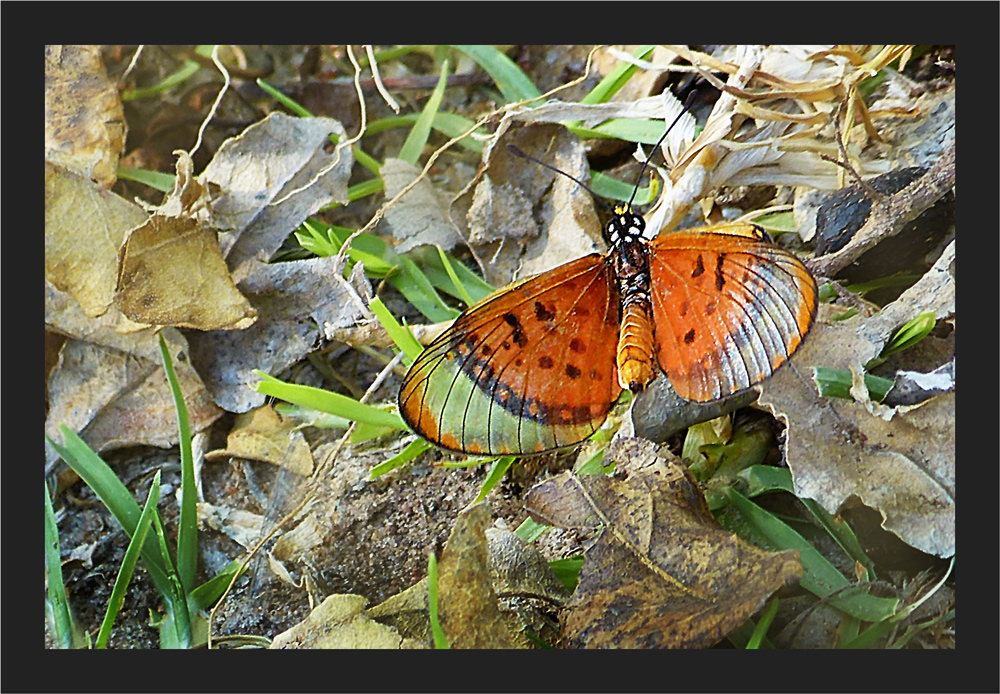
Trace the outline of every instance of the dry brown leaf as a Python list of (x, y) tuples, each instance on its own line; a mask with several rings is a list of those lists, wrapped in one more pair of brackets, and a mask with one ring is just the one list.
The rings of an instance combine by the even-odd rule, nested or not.
[(217, 505), (205, 502), (198, 502), (197, 511), (199, 524), (203, 524), (225, 535), (246, 549), (252, 549), (261, 538), (261, 534), (265, 525), (265, 516), (241, 509)]
[[(594, 210), (591, 194), (572, 181), (511, 153), (505, 148), (497, 148), (490, 157), (486, 175), (473, 192), (464, 193), (453, 205), (451, 215), (464, 229), (464, 235), (487, 281), (501, 286), (515, 277), (524, 277), (546, 271), (596, 249), (600, 241), (600, 223)], [(549, 125), (531, 125), (510, 130), (503, 140), (582, 180), (587, 174), (586, 156), (581, 143), (563, 128)]]
[(872, 317), (857, 316), (841, 322), (818, 321), (790, 364), (763, 384), (760, 402), (788, 424), (786, 458), (793, 475), (797, 496), (814, 499), (833, 514), (853, 495), (884, 515), (884, 527), (918, 550), (944, 557), (955, 554), (955, 397), (953, 392), (931, 398), (915, 409), (889, 408), (871, 402), (860, 389), (851, 389), (859, 402), (819, 397), (811, 376), (813, 367), (822, 366), (863, 374), (865, 364), (879, 354), (896, 329), (921, 312), (930, 311), (940, 320), (953, 316), (955, 304), (954, 268), (955, 248), (953, 241), (928, 273), (897, 300)]
[[(537, 550), (507, 531), (496, 528), (486, 528), (490, 518), (488, 505), (481, 503), (468, 508), (460, 514), (445, 546), (438, 564), (439, 613), (441, 625), (453, 648), (498, 648), (525, 647), (529, 645), (523, 635), (513, 636), (523, 628), (523, 614), (515, 614), (500, 603), (498, 594), (508, 597), (540, 598), (556, 605), (565, 600), (566, 592)], [(410, 587), (367, 611), (370, 616), (392, 626), (405, 636), (429, 643), (431, 636), (427, 607), (427, 577)]]
[(512, 648), (514, 644), (499, 607), (497, 595), (491, 583), (485, 531), (491, 520), (488, 504), (479, 503), (460, 513), (442, 553), (438, 568), (439, 612), (441, 626), (452, 648)]
[[(94, 344), (71, 339), (64, 344), (49, 380), (50, 408), (45, 427), (46, 434), (60, 442), (59, 425), (64, 424), (74, 430), (97, 452), (137, 445), (152, 445), (167, 448), (178, 443), (177, 416), (169, 386), (160, 359), (154, 361), (130, 355)], [(183, 338), (176, 331), (166, 333), (193, 431), (198, 433), (222, 415), (222, 411), (211, 402), (200, 379), (182, 353), (187, 351)], [(52, 463), (59, 456), (47, 447), (47, 462)]]
[(354, 159), (350, 147), (336, 147), (329, 141), (332, 134), (342, 142), (346, 141), (346, 133), (338, 121), (328, 118), (298, 118), (276, 112), (222, 144), (209, 164), (198, 178), (200, 184), (211, 189), (222, 189), (211, 203), (212, 218), (219, 229), (230, 230), (220, 240), (228, 265), (234, 272), (249, 259), (268, 260), (290, 233), (311, 214), (334, 202), (347, 203), (347, 185)]
[(214, 460), (224, 457), (237, 457), (268, 462), (278, 466), (287, 468), (292, 472), (301, 476), (311, 475), (314, 468), (314, 462), (312, 454), (307, 443), (293, 420), (284, 418), (268, 403), (249, 412), (238, 415), (228, 436), (226, 449), (206, 453), (206, 460)]
[(154, 216), (129, 234), (120, 251), (115, 303), (125, 316), (138, 323), (191, 328), (200, 330), (245, 329), (256, 320), (256, 311), (235, 286), (221, 254), (216, 232), (203, 227), (195, 218)]
[[(420, 181), (394, 205), (386, 209), (384, 220), (390, 227), (392, 235), (398, 242), (394, 250), (399, 253), (404, 253), (419, 245), (434, 245), (448, 251), (461, 241), (457, 231), (449, 219), (446, 210), (446, 202), (438, 196), (429, 180), (425, 178)], [(421, 169), (403, 160), (388, 158), (380, 170), (384, 182), (386, 198), (393, 198), (420, 175)]]
[(579, 476), (567, 472), (534, 487), (525, 498), (526, 508), (537, 520), (562, 527), (582, 529), (596, 533), (586, 552), (579, 583), (563, 619), (565, 636), (574, 647), (705, 647), (718, 641), (758, 610), (773, 592), (802, 574), (796, 551), (774, 554), (757, 549), (720, 528), (710, 513), (701, 494), (685, 469), (658, 454), (653, 444), (637, 439), (613, 441), (607, 453), (617, 464), (616, 476), (593, 475)]
[(117, 87), (108, 79), (99, 46), (47, 45), (45, 49), (45, 158), (97, 183), (102, 189), (108, 189), (115, 183), (119, 156), (124, 152), (126, 126), (121, 99)]
[(270, 649), (396, 649), (402, 647), (420, 647), (413, 644), (404, 644), (402, 638), (390, 628), (372, 620), (363, 612), (368, 599), (358, 595), (339, 594), (329, 596), (302, 622), (276, 637), (270, 645)]
[(113, 307), (100, 317), (92, 318), (85, 315), (81, 306), (69, 293), (61, 292), (46, 280), (45, 285), (45, 321), (46, 329), (59, 334), (106, 347), (132, 355), (155, 361), (161, 359), (155, 329), (147, 326), (137, 331), (124, 329), (125, 324), (132, 324), (117, 309)]
[(296, 527), (278, 538), (271, 553), (277, 561), (295, 561), (302, 557), (310, 550), (322, 544), (326, 538), (326, 532), (321, 528), (313, 515), (308, 515)]
[(342, 280), (342, 267), (334, 256), (273, 264), (249, 263), (249, 275), (237, 286), (258, 312), (258, 321), (247, 330), (202, 332), (188, 334), (192, 361), (218, 405), (231, 412), (244, 412), (263, 404), (265, 397), (252, 387), (260, 379), (252, 373), (256, 368), (274, 374), (302, 358), (315, 347), (321, 336), (330, 334), (334, 329), (354, 325), (362, 316), (355, 291)]
[(46, 161), (45, 168), (45, 278), (61, 291), (68, 292), (79, 302), (88, 317), (103, 316), (112, 304), (117, 273), (117, 257), (119, 248), (128, 231), (143, 223), (148, 216), (141, 208), (103, 189), (92, 181)]

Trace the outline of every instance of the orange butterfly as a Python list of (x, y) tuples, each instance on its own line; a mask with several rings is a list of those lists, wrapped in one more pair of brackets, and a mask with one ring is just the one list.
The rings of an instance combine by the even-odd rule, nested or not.
[(466, 311), (413, 362), (401, 386), (398, 402), (401, 416), (416, 433), (441, 447), (471, 454), (530, 455), (579, 443), (599, 429), (624, 388), (639, 391), (657, 376), (657, 364), (681, 397), (705, 403), (747, 388), (770, 376), (799, 346), (814, 318), (817, 300), (816, 282), (797, 257), (769, 242), (762, 228), (749, 223), (728, 223), (661, 235), (649, 242), (643, 235), (646, 222), (627, 205), (618, 208), (604, 231), (611, 249), (605, 254), (591, 254), (497, 291)]

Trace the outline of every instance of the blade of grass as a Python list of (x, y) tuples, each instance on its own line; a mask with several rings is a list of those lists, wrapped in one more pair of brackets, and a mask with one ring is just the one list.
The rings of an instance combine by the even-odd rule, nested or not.
[(375, 315), (393, 341), (405, 355), (404, 361), (408, 364), (418, 357), (423, 350), (423, 346), (419, 343), (408, 328), (399, 324), (385, 305), (376, 297), (370, 302), (369, 307)]
[(172, 174), (168, 174), (149, 170), (126, 167), (119, 167), (117, 170), (117, 177), (121, 180), (129, 180), (141, 183), (164, 193), (169, 193), (174, 188), (175, 176)]
[(144, 87), (124, 90), (121, 95), (121, 99), (125, 102), (137, 100), (157, 95), (163, 92), (183, 83), (200, 70), (201, 66), (195, 60), (186, 60), (179, 68), (155, 84), (148, 87)]
[(117, 575), (103, 620), (95, 644), (96, 649), (106, 649), (114, 621), (122, 605), (144, 542), (152, 525), (160, 495), (160, 481), (161, 473), (158, 469), (153, 478), (147, 498), (136, 527), (136, 531), (128, 546)]
[(246, 567), (240, 560), (234, 560), (213, 577), (196, 588), (189, 594), (189, 601), (198, 610), (207, 610), (221, 597), (232, 580), (235, 573), (245, 573)]
[(351, 420), (390, 427), (402, 430), (407, 429), (399, 415), (361, 403), (354, 399), (340, 394), (312, 387), (286, 383), (258, 369), (252, 372), (262, 379), (256, 386), (257, 392), (305, 407), (344, 417)]
[[(635, 65), (622, 61), (606, 76), (582, 99), (580, 103), (594, 104), (607, 102), (611, 97), (621, 89), (638, 69)], [(651, 54), (655, 47), (654, 45), (645, 45), (638, 48), (631, 54), (640, 60), (646, 58)]]
[(432, 444), (419, 438), (412, 441), (399, 453), (385, 461), (373, 467), (370, 471), (369, 479), (374, 480), (414, 459), (426, 451), (432, 448)]
[(564, 584), (568, 590), (574, 591), (578, 583), (584, 560), (582, 555), (576, 555), (576, 556), (550, 561), (549, 565), (558, 580)]
[[(462, 301), (467, 296), (469, 300), (468, 305), (473, 305), (493, 292), (495, 288), (453, 256), (447, 253), (443, 254), (451, 268), (451, 272), (447, 271), (436, 246), (421, 246), (406, 253), (405, 257), (414, 261), (428, 279), (434, 288)], [(458, 283), (454, 281), (452, 274), (457, 277)]]
[[(623, 182), (596, 171), (592, 172), (591, 187), (594, 193), (602, 198), (626, 202), (632, 198), (632, 194), (635, 189), (634, 184)], [(655, 178), (653, 183), (645, 188), (639, 188), (632, 203), (639, 206), (647, 204), (653, 200), (659, 192), (660, 184)]]
[(452, 266), (446, 254), (440, 247), (436, 247), (442, 264), (448, 276), (460, 295), (460, 299), (468, 306), (473, 305), (474, 301), (458, 278), (455, 270)]
[(870, 622), (876, 622), (894, 613), (899, 600), (873, 597), (859, 587), (855, 593), (853, 587), (843, 575), (805, 539), (780, 520), (731, 488), (726, 488), (725, 493), (733, 507), (740, 513), (744, 520), (765, 538), (773, 550), (798, 549), (804, 572), (799, 585), (821, 598), (829, 598), (829, 604), (848, 614)]
[(407, 137), (398, 155), (399, 158), (412, 164), (416, 165), (428, 141), (434, 118), (440, 106), (447, 83), (449, 64), (446, 59), (441, 66), (441, 71), (437, 84), (420, 115)]
[(513, 463), (515, 459), (513, 456), (500, 456), (493, 464), (482, 486), (478, 495), (473, 503), (477, 503), (483, 500), (496, 486)]
[(437, 560), (434, 552), (431, 552), (429, 557), (428, 572), (428, 611), (434, 645), (436, 649), (449, 649), (450, 647), (448, 640), (441, 626), (439, 618), (438, 596), (438, 581)]
[(197, 522), (197, 496), (191, 440), (190, 420), (183, 395), (163, 333), (158, 334), (160, 349), (165, 371), (174, 402), (178, 423), (180, 459), (182, 475), (181, 488), (181, 505), (179, 517), (177, 548), (177, 562), (178, 574), (185, 593), (193, 590), (197, 568), (197, 549), (198, 545)]
[(489, 74), (508, 103), (537, 98), (542, 94), (538, 89), (517, 65), (509, 58), (493, 46), (485, 45), (452, 45), (457, 49), (469, 56)]
[(153, 518), (154, 533), (167, 569), (166, 573), (169, 589), (163, 596), (165, 601), (166, 615), (159, 626), (161, 648), (188, 649), (193, 642), (190, 615), (186, 593), (175, 568), (171, 563), (165, 532), (158, 513), (154, 513)]
[(773, 597), (766, 606), (760, 617), (746, 646), (747, 650), (755, 650), (760, 649), (761, 645), (765, 638), (768, 630), (773, 621), (778, 609), (779, 598)]
[(551, 527), (547, 525), (536, 522), (529, 516), (522, 522), (514, 532), (526, 542), (534, 542), (543, 532)]
[[(450, 139), (466, 133), (476, 122), (455, 113), (439, 112), (433, 117), (432, 128)], [(391, 116), (370, 122), (366, 131), (366, 135), (372, 135), (398, 127), (408, 127), (415, 123), (421, 114), (406, 114), (397, 116)], [(483, 152), (483, 142), (470, 136), (458, 141), (460, 146), (471, 152), (479, 153)], [(483, 136), (487, 135), (485, 128), (480, 128), (473, 134)]]
[(932, 331), (936, 324), (935, 312), (923, 312), (903, 325), (893, 336), (884, 347), (880, 355), (866, 364), (866, 371), (882, 363), (890, 356), (908, 349), (922, 340)]
[(664, 132), (664, 122), (660, 120), (650, 120), (626, 118), (619, 118), (606, 121), (591, 128), (587, 128), (581, 125), (573, 125), (567, 128), (582, 139), (600, 138), (605, 139), (618, 139), (623, 141), (648, 145), (655, 145), (660, 139)]
[[(353, 241), (347, 255), (354, 260), (364, 262), (366, 270), (379, 269), (386, 270), (381, 276), (385, 276), (404, 296), (408, 301), (429, 319), (436, 322), (454, 319), (460, 312), (445, 304), (428, 278), (413, 261), (406, 257), (398, 255), (383, 241), (369, 234), (362, 234)], [(328, 227), (329, 246), (335, 246), (338, 252), (344, 240), (350, 235), (350, 231), (339, 227)], [(300, 238), (300, 242), (312, 243), (316, 253), (320, 255), (320, 250), (325, 250), (324, 245), (314, 238), (308, 240), (303, 233)]]
[[(817, 521), (838, 544), (850, 558), (864, 566), (869, 573), (868, 580), (875, 580), (874, 564), (864, 551), (850, 526), (844, 521), (835, 519), (820, 505), (812, 499), (800, 498), (800, 500)], [(750, 498), (769, 491), (785, 491), (795, 495), (794, 486), (790, 470), (766, 465), (755, 465), (747, 468), (737, 475), (747, 483), (747, 497)]]
[[(814, 368), (814, 379), (820, 396), (853, 400), (850, 390), (852, 385), (852, 376), (850, 371), (845, 369), (835, 369), (819, 366)], [(894, 384), (893, 380), (871, 375), (866, 373), (863, 380), (872, 400), (879, 402), (883, 400)]]
[[(60, 428), (65, 446), (58, 444), (49, 437), (45, 437), (63, 459), (97, 495), (130, 537), (133, 535), (141, 513), (140, 508), (131, 494), (105, 462), (74, 432), (63, 424)], [(170, 589), (163, 558), (159, 555), (155, 542), (150, 539), (144, 544), (142, 556), (147, 563), (147, 567), (160, 593), (166, 595)]]
[(44, 527), (47, 586), (47, 610), (50, 615), (54, 641), (60, 648), (69, 649), (81, 645), (75, 636), (79, 631), (72, 614), (62, 577), (60, 549), (57, 524), (47, 485), (45, 485), (45, 523)]

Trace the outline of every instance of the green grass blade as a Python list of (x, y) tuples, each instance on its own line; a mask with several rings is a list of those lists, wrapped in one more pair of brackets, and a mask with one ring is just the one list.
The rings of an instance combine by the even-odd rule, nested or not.
[(844, 576), (805, 539), (780, 520), (731, 488), (726, 488), (725, 493), (730, 502), (748, 524), (764, 537), (772, 550), (779, 551), (793, 549), (798, 551), (804, 572), (800, 585), (821, 598), (829, 598), (829, 604), (850, 615), (872, 622), (878, 621), (894, 613), (899, 600), (870, 596), (863, 588), (852, 586)]
[(106, 648), (114, 621), (123, 603), (127, 588), (131, 579), (143, 545), (150, 529), (160, 496), (160, 481), (161, 473), (159, 469), (154, 475), (147, 498), (136, 527), (136, 531), (129, 544), (121, 564), (94, 647), (101, 650)]
[[(814, 380), (817, 385), (818, 392), (821, 397), (834, 397), (849, 400), (853, 400), (850, 390), (852, 386), (852, 376), (850, 371), (845, 369), (834, 369), (820, 366), (814, 368)], [(893, 380), (871, 375), (865, 374), (864, 381), (872, 400), (879, 402), (883, 400), (894, 384)]]
[(177, 70), (165, 77), (157, 83), (151, 86), (124, 90), (121, 96), (122, 101), (133, 101), (157, 95), (183, 83), (191, 77), (201, 69), (200, 64), (193, 60), (187, 60)]
[(584, 560), (583, 555), (577, 555), (569, 558), (550, 561), (549, 565), (555, 575), (570, 591), (574, 591), (578, 583)]
[(459, 293), (461, 300), (468, 306), (472, 306), (474, 302), (470, 295), (458, 278), (456, 271), (452, 266), (446, 254), (440, 247), (436, 247), (442, 264), (449, 278)]
[(486, 71), (494, 81), (497, 87), (507, 102), (517, 102), (536, 98), (541, 96), (541, 92), (512, 60), (493, 46), (485, 45), (454, 45), (453, 47), (461, 51), (470, 57)]
[(165, 531), (158, 513), (154, 513), (153, 518), (153, 530), (162, 555), (165, 559), (169, 589), (164, 595), (166, 615), (159, 626), (161, 648), (170, 648), (185, 649), (190, 647), (193, 641), (190, 616), (187, 597), (183, 586), (175, 569), (170, 562), (170, 556)]
[(420, 246), (408, 252), (404, 256), (415, 262), (435, 289), (472, 305), (494, 292), (495, 288), (453, 256), (445, 252), (442, 259), (437, 246)]
[[(595, 88), (582, 99), (580, 103), (591, 104), (605, 103), (616, 93), (621, 89), (639, 68), (631, 63), (621, 62), (606, 76), (601, 80)], [(638, 47), (632, 55), (639, 59), (645, 59), (651, 54), (655, 47), (654, 45), (647, 45)]]
[(482, 486), (478, 495), (473, 503), (477, 503), (483, 500), (496, 486), (513, 463), (515, 459), (513, 456), (501, 456), (495, 460)]
[(182, 473), (181, 490), (181, 505), (179, 519), (177, 550), (177, 564), (178, 574), (185, 593), (193, 591), (198, 559), (197, 497), (191, 439), (190, 419), (165, 338), (162, 332), (158, 335), (160, 349), (165, 371), (173, 398), (178, 421), (180, 460)]
[[(606, 199), (626, 202), (632, 198), (632, 194), (635, 189), (634, 184), (620, 181), (599, 172), (592, 172), (591, 188), (596, 195)], [(655, 182), (646, 188), (639, 188), (636, 192), (633, 204), (640, 206), (650, 203), (656, 196), (660, 188), (659, 182)]]
[(923, 312), (902, 326), (893, 336), (885, 346), (877, 360), (873, 360), (866, 365), (866, 369), (872, 368), (890, 356), (910, 348), (922, 340), (932, 331), (936, 324), (935, 312)]
[(834, 540), (851, 559), (865, 568), (868, 574), (867, 580), (876, 580), (874, 562), (867, 556), (855, 534), (848, 524), (844, 520), (839, 520), (830, 514), (818, 503), (811, 499), (800, 499), (813, 516)]
[(567, 128), (582, 139), (591, 139), (595, 138), (608, 139), (617, 139), (634, 143), (639, 143), (652, 146), (658, 142), (663, 134), (665, 127), (662, 120), (656, 120), (622, 118), (618, 119), (611, 119), (592, 128), (587, 128), (580, 125), (572, 125)]
[(385, 329), (389, 336), (404, 354), (407, 365), (418, 357), (423, 350), (423, 346), (418, 342), (409, 329), (399, 324), (385, 305), (376, 297), (370, 302), (369, 307)]
[(402, 272), (388, 277), (389, 281), (400, 291), (409, 302), (431, 321), (438, 322), (452, 320), (458, 316), (460, 311), (446, 305), (427, 277), (412, 260), (401, 255), (399, 259)]
[(314, 114), (280, 91), (266, 82), (262, 79), (258, 78), (256, 81), (258, 87), (295, 115), (299, 117), (310, 118), (314, 117)]
[(529, 515), (513, 532), (526, 542), (534, 542), (543, 532), (551, 527), (547, 525), (539, 523), (534, 520)]
[(246, 567), (240, 560), (234, 560), (215, 576), (193, 590), (189, 596), (189, 603), (193, 605), (195, 609), (204, 611), (209, 609), (223, 594), (237, 572), (245, 573)]
[(399, 453), (385, 461), (373, 467), (370, 471), (369, 479), (374, 480), (395, 469), (411, 461), (433, 447), (431, 443), (419, 438), (412, 441)]
[[(475, 125), (475, 121), (456, 114), (444, 112), (439, 112), (433, 117), (432, 128), (450, 139), (466, 133)], [(419, 119), (419, 114), (405, 114), (397, 116), (391, 116), (370, 122), (366, 134), (371, 135), (398, 127), (410, 127)], [(471, 152), (479, 153), (483, 151), (483, 141), (470, 136), (459, 141), (458, 145)], [(488, 135), (484, 128), (478, 128), (474, 134), (482, 136)]]
[(175, 179), (174, 175), (143, 169), (139, 169), (127, 167), (119, 167), (117, 170), (117, 177), (121, 180), (129, 180), (141, 183), (162, 192), (167, 193), (173, 190)]
[(44, 527), (47, 586), (47, 612), (50, 616), (53, 636), (56, 643), (60, 648), (68, 649), (82, 645), (77, 637), (79, 630), (73, 618), (63, 580), (57, 523), (49, 494), (47, 485), (45, 485), (45, 523)]
[(390, 427), (405, 431), (406, 426), (397, 414), (361, 403), (354, 399), (340, 394), (312, 387), (286, 383), (259, 370), (253, 372), (262, 379), (256, 386), (257, 392), (283, 400), (287, 402), (339, 416), (355, 421)]
[(447, 83), (449, 64), (446, 59), (441, 66), (441, 72), (437, 84), (415, 124), (409, 133), (399, 153), (399, 158), (412, 164), (416, 165), (428, 141), (434, 118), (441, 104)]
[(779, 601), (776, 596), (769, 601), (761, 615), (760, 619), (755, 627), (751, 636), (746, 646), (747, 650), (755, 650), (760, 649), (768, 631), (777, 613)]
[(430, 622), (434, 645), (435, 649), (449, 649), (450, 645), (440, 623), (438, 601), (439, 596), (438, 591), (438, 579), (437, 562), (435, 553), (431, 552), (429, 557), (428, 572), (428, 609)]
[[(132, 495), (110, 468), (76, 433), (62, 424), (60, 430), (63, 435), (64, 445), (59, 445), (47, 436), (46, 438), (63, 459), (97, 495), (130, 537), (134, 534), (135, 529), (141, 514), (141, 510)], [(148, 569), (160, 593), (166, 596), (170, 590), (166, 566), (154, 542), (149, 538), (144, 544), (142, 555), (147, 564)]]

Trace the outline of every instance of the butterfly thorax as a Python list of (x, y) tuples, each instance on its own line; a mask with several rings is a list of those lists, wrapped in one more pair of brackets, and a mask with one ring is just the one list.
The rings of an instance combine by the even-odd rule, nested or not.
[(614, 218), (606, 226), (606, 235), (611, 246), (611, 257), (614, 263), (615, 280), (621, 304), (621, 324), (617, 354), (618, 375), (621, 387), (636, 391), (648, 384), (657, 375), (654, 368), (652, 311), (650, 296), (650, 276), (647, 241), (643, 235), (645, 224), (643, 218), (626, 207), (618, 207)]

